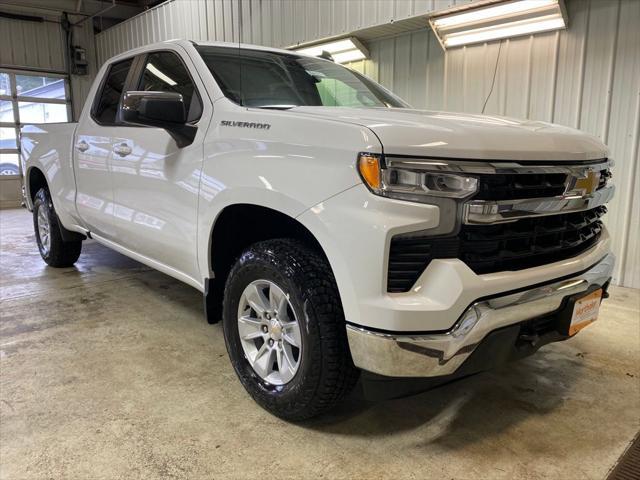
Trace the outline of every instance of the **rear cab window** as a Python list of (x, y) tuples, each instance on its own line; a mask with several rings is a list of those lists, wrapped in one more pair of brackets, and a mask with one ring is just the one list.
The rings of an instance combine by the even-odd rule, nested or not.
[(99, 95), (94, 105), (92, 116), (95, 121), (102, 125), (115, 125), (118, 108), (126, 83), (127, 77), (135, 58), (130, 58), (125, 60), (115, 63), (110, 66)]

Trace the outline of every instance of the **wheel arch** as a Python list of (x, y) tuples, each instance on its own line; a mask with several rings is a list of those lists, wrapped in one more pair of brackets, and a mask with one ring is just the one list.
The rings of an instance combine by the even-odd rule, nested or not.
[[(25, 199), (29, 211), (33, 211), (35, 197), (37, 193), (41, 188), (45, 188), (49, 193), (52, 202), (54, 202), (50, 189), (49, 183), (46, 177), (40, 168), (36, 166), (30, 166), (26, 173), (25, 190)], [(72, 231), (66, 229), (58, 217), (57, 224), (62, 237), (66, 241), (78, 241), (86, 239), (85, 235), (81, 233)]]
[[(222, 299), (228, 274), (239, 255), (249, 246), (259, 241), (280, 238), (291, 238), (301, 241), (322, 255), (327, 261), (331, 269), (331, 264), (324, 249), (316, 237), (305, 225), (295, 218), (278, 210), (261, 205), (249, 203), (237, 203), (225, 206), (216, 217), (209, 234), (208, 255), (207, 264), (210, 270), (210, 278), (205, 279), (204, 291), (205, 297), (205, 310), (209, 323), (216, 323), (221, 319)], [(248, 224), (252, 228), (245, 228)]]
[(36, 194), (40, 188), (49, 188), (49, 184), (45, 175), (39, 167), (35, 166), (30, 166), (27, 171), (25, 184), (26, 192), (25, 198), (30, 211), (33, 209), (33, 202)]

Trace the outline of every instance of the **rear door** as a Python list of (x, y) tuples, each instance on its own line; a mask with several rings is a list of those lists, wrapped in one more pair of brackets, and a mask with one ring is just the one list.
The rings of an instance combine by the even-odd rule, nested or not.
[(179, 47), (168, 45), (161, 50), (149, 52), (138, 59), (132, 90), (177, 92), (182, 95), (188, 110), (188, 122), (199, 127), (194, 142), (180, 149), (173, 138), (162, 128), (121, 125), (117, 128), (113, 140), (112, 168), (113, 174), (114, 209), (117, 243), (192, 278), (199, 278), (197, 259), (197, 212), (199, 187), (203, 158), (203, 140), (213, 107), (209, 101), (195, 67)]
[(133, 57), (110, 65), (97, 92), (93, 105), (88, 114), (83, 114), (78, 125), (74, 142), (74, 163), (77, 189), (76, 198), (76, 205), (78, 213), (88, 229), (97, 235), (113, 240), (115, 236), (115, 231), (113, 219), (114, 205), (111, 170), (110, 165), (114, 136), (117, 132), (116, 121), (117, 110), (126, 86), (132, 75)]

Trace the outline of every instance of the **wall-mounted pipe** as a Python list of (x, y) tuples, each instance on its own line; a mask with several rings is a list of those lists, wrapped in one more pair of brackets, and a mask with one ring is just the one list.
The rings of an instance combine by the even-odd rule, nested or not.
[(117, 0), (112, 0), (112, 4), (107, 7), (89, 16), (82, 19), (77, 22), (70, 24), (73, 26), (77, 26), (81, 24), (90, 19), (92, 19), (98, 16), (100, 16), (117, 6), (116, 1)]

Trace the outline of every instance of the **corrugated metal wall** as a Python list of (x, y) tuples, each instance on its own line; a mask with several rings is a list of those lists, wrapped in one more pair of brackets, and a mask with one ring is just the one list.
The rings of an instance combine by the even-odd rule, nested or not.
[[(71, 90), (73, 103), (74, 119), (80, 118), (79, 117), (89, 92), (99, 68), (96, 53), (96, 40), (91, 21), (87, 21), (80, 26), (73, 28), (73, 37), (74, 45), (81, 46), (86, 49), (88, 63), (88, 74), (83, 76), (72, 75), (71, 80)], [(76, 17), (75, 21), (81, 17)]]
[[(426, 29), (370, 42), (371, 59), (351, 65), (391, 88), (416, 107), (480, 113), (491, 85), (497, 57), (500, 52), (494, 89), (486, 107), (486, 113), (545, 120), (576, 127), (597, 135), (608, 144), (617, 163), (614, 174), (618, 190), (606, 220), (613, 238), (613, 248), (619, 259), (615, 282), (640, 288), (640, 204), (638, 200), (640, 185), (639, 151), (640, 119), (640, 0), (568, 0), (569, 30), (498, 42), (443, 52), (434, 36)], [(98, 54), (101, 61), (124, 50), (155, 41), (178, 37), (238, 41), (238, 5), (242, 6), (243, 41), (274, 46), (284, 46), (352, 31), (420, 14), (461, 2), (424, 0), (245, 0), (239, 4), (239, 0), (174, 0), (98, 35)]]
[(391, 89), (417, 108), (438, 109), (466, 112), (480, 112), (489, 92), (499, 50), (500, 55), (494, 88), (484, 113), (548, 121), (571, 126), (596, 135), (607, 143), (616, 162), (613, 176), (618, 190), (606, 220), (613, 238), (613, 248), (618, 258), (617, 283), (640, 288), (640, 160), (639, 156), (640, 116), (640, 0), (572, 0), (568, 2), (570, 28), (565, 31), (507, 40), (501, 45), (497, 42), (451, 50), (444, 54), (435, 37), (427, 29), (369, 43), (371, 59), (350, 64), (354, 68), (370, 76)]
[[(48, 20), (42, 23), (3, 18), (0, 18), (0, 67), (30, 70), (39, 70), (60, 73), (67, 73), (67, 68), (65, 58), (65, 35), (60, 23), (60, 16), (34, 14)], [(89, 71), (87, 76), (71, 76), (71, 91), (75, 118), (79, 115), (88, 91), (97, 72), (95, 53), (95, 38), (92, 25), (90, 21), (73, 28), (74, 40), (74, 45), (82, 46), (86, 49), (89, 62)], [(70, 16), (70, 21), (75, 22), (83, 17)]]
[(4, 18), (0, 18), (0, 65), (9, 67), (22, 68), (39, 68), (53, 71), (64, 72), (65, 68), (64, 51), (62, 47), (65, 43), (63, 31), (58, 23), (40, 23), (21, 21)]
[[(196, 40), (237, 41), (241, 38), (242, 42), (277, 47), (285, 47), (322, 38), (344, 34), (365, 28), (385, 24), (461, 4), (472, 0), (171, 0), (97, 35), (98, 57), (101, 62), (123, 51), (146, 44), (173, 38), (185, 38)], [(242, 29), (239, 21), (242, 16)]]

